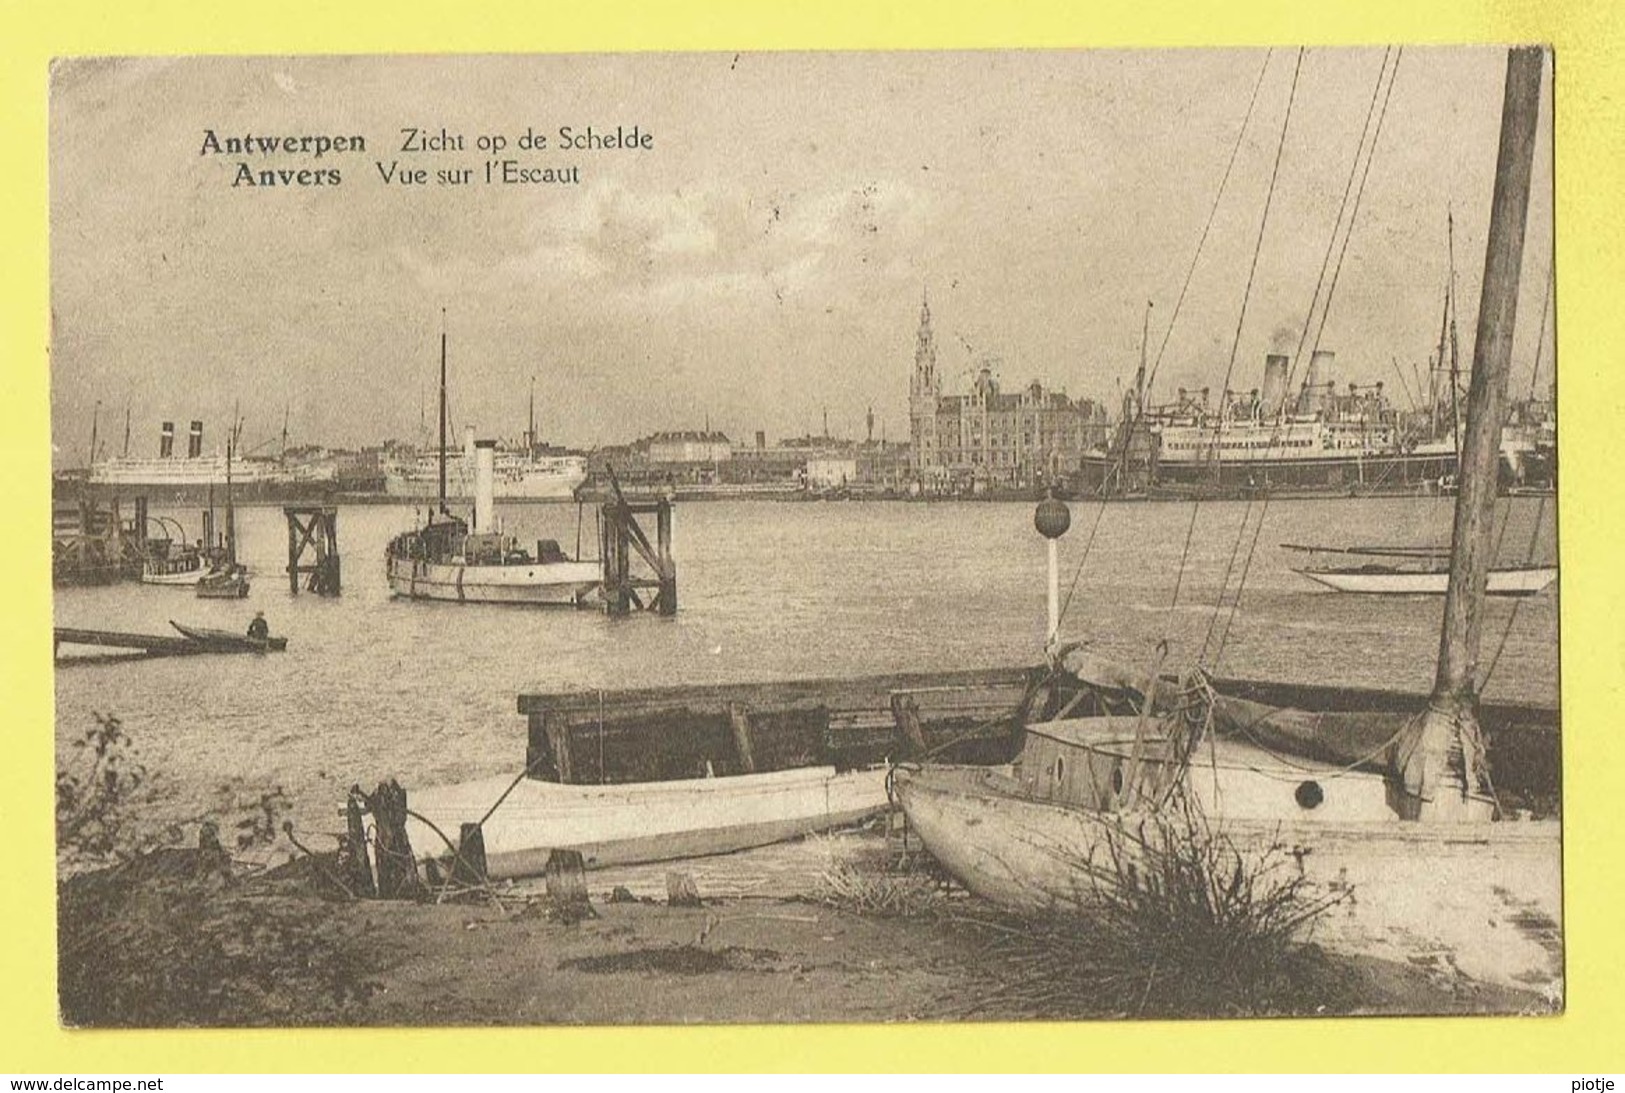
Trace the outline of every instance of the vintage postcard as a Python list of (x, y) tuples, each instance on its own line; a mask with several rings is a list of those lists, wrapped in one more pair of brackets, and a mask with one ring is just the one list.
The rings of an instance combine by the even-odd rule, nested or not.
[(1565, 1009), (1551, 51), (1535, 47), (1393, 47), (937, 52), (62, 58), (50, 70), (50, 302), (59, 1016), (65, 1027), (692, 1024), (1560, 1013)]

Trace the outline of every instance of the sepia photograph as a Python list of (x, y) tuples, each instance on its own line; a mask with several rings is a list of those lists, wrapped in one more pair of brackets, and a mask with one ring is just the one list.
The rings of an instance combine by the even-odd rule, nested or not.
[(1558, 54), (1538, 45), (58, 58), (49, 71), (49, 290), (57, 1013), (64, 1028), (764, 1024), (1563, 1014), (1565, 993), (1553, 109)]

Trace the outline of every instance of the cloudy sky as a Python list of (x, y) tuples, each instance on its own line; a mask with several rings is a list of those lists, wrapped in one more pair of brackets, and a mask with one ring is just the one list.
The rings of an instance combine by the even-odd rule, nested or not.
[[(155, 454), (159, 421), (204, 418), (215, 438), (239, 402), (249, 450), (274, 450), (286, 410), (292, 441), (351, 445), (418, 436), (420, 419), (432, 421), (442, 308), (446, 311), (454, 422), (509, 438), (523, 431), (531, 376), (542, 436), (581, 447), (709, 423), (737, 437), (815, 432), (861, 435), (868, 408), (891, 438), (907, 436), (906, 394), (921, 296), (928, 291), (949, 389), (989, 357), (1007, 385), (1030, 380), (1109, 400), (1134, 372), (1148, 299), (1156, 355), (1256, 84), (1257, 102), (1157, 378), (1157, 387), (1220, 385), (1225, 374), (1289, 93), (1292, 111), (1231, 386), (1256, 387), (1267, 349), (1297, 343), (1384, 58), (1382, 49), (1275, 50), (1224, 51), (75, 60), (54, 67), (51, 105), (52, 407), (57, 466), (83, 464), (97, 401), (105, 450), (117, 455), (128, 408), (134, 454)], [(1409, 379), (1436, 341), (1446, 268), (1446, 210), (1454, 211), (1463, 354), (1470, 352), (1495, 156), (1506, 54), (1496, 49), (1405, 49), (1323, 335), (1342, 381), (1383, 381), (1402, 404), (1394, 359)], [(1527, 389), (1550, 258), (1549, 72), (1512, 384)], [(220, 135), (363, 135), (364, 154), (247, 156), (200, 154), (209, 129)], [(438, 169), (482, 168), (491, 157), (578, 172), (577, 185), (436, 185)], [(517, 150), (518, 135), (590, 127), (651, 133), (653, 147), (639, 151)], [(232, 187), (240, 162), (254, 170), (338, 169), (337, 187)], [(462, 134), (463, 152), (402, 154), (402, 128)], [(428, 169), (429, 186), (386, 185), (374, 164)], [(481, 133), (511, 141), (498, 157), (475, 147)]]

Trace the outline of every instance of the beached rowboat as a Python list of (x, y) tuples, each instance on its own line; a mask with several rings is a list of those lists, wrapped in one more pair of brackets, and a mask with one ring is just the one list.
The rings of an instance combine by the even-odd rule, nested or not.
[(170, 625), (188, 639), (205, 646), (214, 651), (285, 651), (288, 641), (286, 637), (253, 638), (245, 634), (215, 629), (189, 626), (170, 620)]
[(413, 791), (406, 832), (419, 859), (449, 860), (463, 824), (478, 822), (497, 804), (482, 826), (488, 876), (496, 879), (543, 874), (553, 850), (579, 851), (587, 868), (654, 862), (724, 853), (765, 845), (854, 823), (887, 809), (886, 770), (876, 769), (838, 773), (830, 766), (726, 777), (598, 786), (497, 778)]

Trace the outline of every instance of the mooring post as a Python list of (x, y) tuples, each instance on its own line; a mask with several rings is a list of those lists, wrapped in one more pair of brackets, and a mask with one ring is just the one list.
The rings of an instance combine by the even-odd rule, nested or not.
[(288, 560), (287, 571), (289, 582), (290, 595), (297, 595), (299, 591), (299, 573), (298, 568), (299, 544), (298, 539), (299, 523), (293, 510), (284, 510), (287, 521), (288, 545)]
[(379, 785), (370, 801), (375, 823), (374, 838), (378, 897), (385, 899), (414, 899), (421, 889), (415, 858), (406, 831), (407, 811), (407, 793), (394, 779)]
[(460, 825), (459, 842), (452, 868), (451, 879), (453, 883), (469, 886), (479, 886), (488, 883), (488, 868), (482, 829), (479, 823), (465, 822)]
[(658, 596), (659, 612), (662, 616), (674, 616), (677, 609), (677, 593), (675, 565), (672, 548), (673, 528), (673, 505), (670, 497), (663, 497), (657, 507), (657, 544), (660, 567)]
[[(308, 590), (324, 596), (335, 596), (341, 594), (340, 561), (336, 529), (337, 511), (334, 507), (310, 508), (285, 507), (284, 511), (288, 526), (288, 571), (291, 594), (298, 595), (300, 576), (309, 574)], [(315, 560), (309, 564), (304, 563), (303, 556), (307, 544), (311, 548)]]

